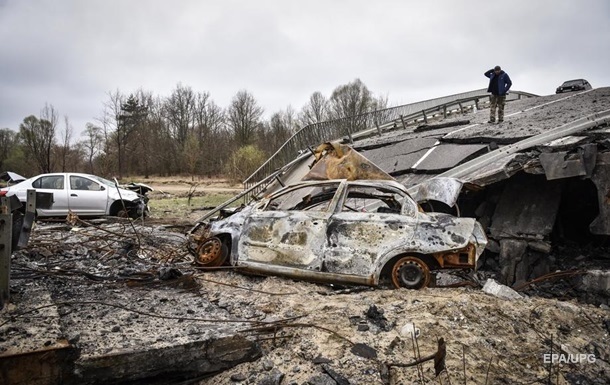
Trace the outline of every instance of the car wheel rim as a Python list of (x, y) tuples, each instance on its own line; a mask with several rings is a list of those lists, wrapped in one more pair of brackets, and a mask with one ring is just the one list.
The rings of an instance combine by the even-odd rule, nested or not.
[(223, 252), (222, 241), (219, 239), (214, 237), (207, 240), (200, 245), (197, 251), (197, 256), (196, 261), (199, 265), (208, 266), (219, 266), (223, 261)]
[(426, 264), (418, 258), (412, 257), (405, 257), (396, 262), (392, 270), (392, 281), (395, 287), (398, 288), (419, 289), (425, 287), (429, 284), (430, 276), (429, 270)]

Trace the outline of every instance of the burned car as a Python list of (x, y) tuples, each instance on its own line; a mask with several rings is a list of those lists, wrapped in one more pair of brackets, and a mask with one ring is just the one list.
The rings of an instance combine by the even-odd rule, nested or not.
[(394, 287), (416, 289), (427, 287), (431, 280), (431, 270), (474, 268), (488, 240), (480, 224), (474, 218), (461, 218), (441, 213), (426, 213), (411, 197), (403, 185), (391, 180), (359, 180), (351, 181), (343, 180), (309, 181), (289, 186), (233, 212), (223, 211), (217, 219), (201, 223), (190, 232), (197, 242), (196, 260), (200, 265), (214, 267), (226, 264), (239, 267), (240, 271), (266, 275), (277, 275), (320, 282), (358, 284), (376, 286), (383, 282), (392, 283)]

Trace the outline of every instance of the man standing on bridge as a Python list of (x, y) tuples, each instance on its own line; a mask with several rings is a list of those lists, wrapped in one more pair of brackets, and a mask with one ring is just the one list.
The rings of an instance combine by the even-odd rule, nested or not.
[(490, 109), (490, 118), (488, 123), (495, 123), (496, 107), (498, 108), (498, 122), (503, 122), (504, 114), (504, 107), (506, 99), (506, 95), (511, 87), (512, 82), (508, 74), (502, 70), (500, 66), (495, 66), (495, 68), (487, 71), (484, 75), (490, 79), (489, 86), (487, 91), (491, 92), (490, 101), (491, 102)]

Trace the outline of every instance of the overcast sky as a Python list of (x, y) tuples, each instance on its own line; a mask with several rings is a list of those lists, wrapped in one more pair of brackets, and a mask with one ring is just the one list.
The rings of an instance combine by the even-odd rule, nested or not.
[(359, 78), (377, 95), (387, 95), (392, 106), (487, 87), (483, 72), (497, 64), (502, 66), (513, 80), (513, 89), (544, 95), (552, 93), (565, 79), (586, 78), (595, 87), (610, 86), (610, 0), (417, 1), (277, 0), (228, 1), (194, 0), (134, 1), (116, 0), (0, 0), (0, 126), (17, 130), (24, 117), (38, 114), (47, 102), (54, 105), (61, 115), (68, 115), (76, 131), (100, 114), (109, 91), (118, 89), (127, 94), (140, 88), (166, 97), (179, 82), (198, 91), (208, 91), (217, 104), (225, 108), (238, 90), (247, 89), (265, 110), (265, 117), (291, 104), (298, 112), (313, 92), (320, 91), (328, 97), (335, 87)]

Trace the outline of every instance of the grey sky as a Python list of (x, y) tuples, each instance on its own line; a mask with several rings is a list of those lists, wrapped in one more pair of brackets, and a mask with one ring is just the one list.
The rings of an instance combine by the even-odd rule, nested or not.
[(291, 104), (298, 111), (313, 92), (320, 91), (328, 97), (335, 87), (359, 77), (375, 94), (389, 95), (390, 104), (397, 105), (487, 87), (484, 71), (498, 64), (511, 75), (514, 89), (549, 95), (563, 80), (585, 77), (595, 87), (610, 86), (610, 2), (606, 0), (420, 1), (349, 1), (345, 0), (273, 1), (254, 1), (0, 0), (0, 126), (16, 130), (25, 116), (38, 114), (46, 102), (54, 105), (61, 115), (68, 115), (75, 129), (82, 132), (85, 123), (99, 116), (108, 91), (119, 89), (126, 94), (140, 88), (165, 97), (181, 82), (197, 91), (208, 91), (217, 104), (225, 108), (239, 89), (249, 90), (264, 109), (267, 117)]

